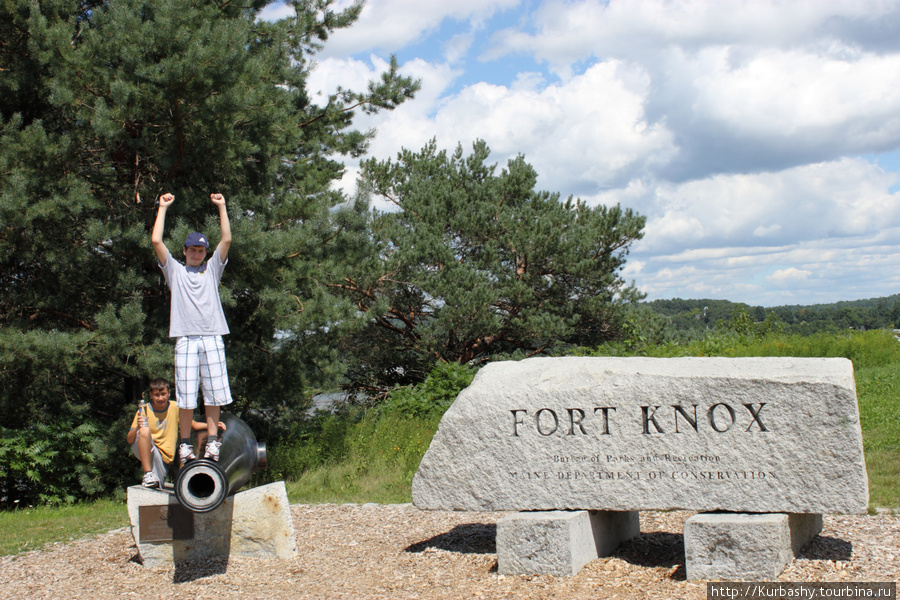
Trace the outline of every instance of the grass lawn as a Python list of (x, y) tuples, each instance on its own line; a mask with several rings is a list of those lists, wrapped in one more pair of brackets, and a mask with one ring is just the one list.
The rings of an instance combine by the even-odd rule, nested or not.
[(70, 541), (87, 535), (105, 532), (129, 525), (126, 504), (122, 501), (100, 500), (95, 502), (57, 508), (52, 507), (27, 508), (14, 511), (0, 512), (0, 555), (7, 555), (40, 549), (49, 543)]

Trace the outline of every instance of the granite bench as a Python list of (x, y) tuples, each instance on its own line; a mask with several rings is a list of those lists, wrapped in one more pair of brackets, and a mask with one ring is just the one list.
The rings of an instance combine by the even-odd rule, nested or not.
[(591, 559), (610, 554), (623, 541), (640, 533), (639, 511), (687, 510), (697, 512), (683, 527), (688, 579), (746, 579), (775, 577), (822, 528), (822, 514), (863, 514), (868, 509), (868, 490), (852, 362), (839, 358), (592, 358), (566, 357), (492, 363), (483, 368), (446, 412), (413, 480), (413, 503), (422, 510), (517, 511), (497, 524), (498, 571), (502, 574), (531, 573), (574, 574)]

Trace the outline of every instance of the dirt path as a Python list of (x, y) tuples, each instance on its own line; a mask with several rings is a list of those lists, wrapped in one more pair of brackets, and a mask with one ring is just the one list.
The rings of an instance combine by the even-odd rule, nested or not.
[[(623, 546), (614, 556), (591, 561), (576, 577), (501, 576), (496, 573), (495, 525), (503, 513), (422, 512), (409, 505), (293, 505), (292, 512), (300, 555), (290, 561), (239, 559), (206, 561), (162, 569), (145, 568), (137, 562), (136, 549), (129, 530), (125, 529), (13, 557), (0, 558), (0, 598), (22, 600), (83, 598), (97, 600), (137, 597), (225, 600), (336, 599), (537, 599), (596, 600), (600, 598), (706, 599), (706, 583), (684, 581), (682, 525), (690, 513), (641, 513), (641, 535)], [(900, 576), (900, 517), (890, 515), (826, 517), (824, 530), (779, 579), (783, 581), (897, 581)]]

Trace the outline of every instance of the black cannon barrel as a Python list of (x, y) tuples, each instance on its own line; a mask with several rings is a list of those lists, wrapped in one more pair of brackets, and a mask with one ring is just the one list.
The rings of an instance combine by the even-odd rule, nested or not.
[(212, 511), (223, 503), (226, 497), (235, 493), (248, 482), (253, 472), (266, 467), (266, 448), (264, 443), (258, 442), (248, 425), (238, 417), (222, 412), (219, 419), (225, 426), (224, 432), (220, 432), (221, 443), (219, 460), (198, 459), (189, 462), (179, 470), (174, 487), (176, 498), (180, 504), (189, 510), (200, 513)]

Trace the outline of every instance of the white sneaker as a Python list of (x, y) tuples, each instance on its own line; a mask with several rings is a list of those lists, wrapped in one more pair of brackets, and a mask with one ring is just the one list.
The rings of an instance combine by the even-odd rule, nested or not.
[(180, 461), (182, 466), (192, 459), (193, 461), (196, 457), (193, 452), (192, 448), (189, 444), (183, 443), (179, 446), (179, 455)]
[(218, 461), (221, 442), (218, 440), (207, 443), (204, 455), (204, 459), (210, 459), (214, 461)]
[(151, 471), (144, 473), (142, 482), (142, 486), (148, 488), (160, 488), (160, 483), (158, 479), (155, 474)]

